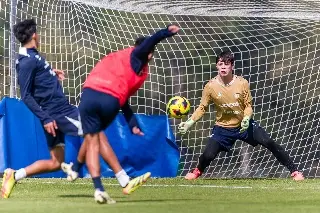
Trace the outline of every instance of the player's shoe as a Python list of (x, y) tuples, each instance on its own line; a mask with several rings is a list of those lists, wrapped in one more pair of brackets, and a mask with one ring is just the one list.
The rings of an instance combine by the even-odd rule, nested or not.
[(123, 193), (127, 195), (131, 194), (133, 192), (142, 185), (150, 178), (151, 174), (152, 173), (148, 172), (144, 174), (129, 181), (129, 182), (126, 187), (123, 188)]
[(193, 171), (193, 172), (187, 174), (185, 177), (186, 180), (192, 180), (196, 179), (201, 176), (202, 173), (201, 172), (198, 168), (195, 168)]
[(61, 165), (61, 169), (67, 174), (67, 180), (70, 181), (74, 181), (78, 178), (79, 174), (79, 173), (73, 170), (72, 169), (73, 164), (72, 162), (69, 164), (63, 162)]
[(301, 181), (304, 180), (304, 177), (302, 173), (298, 171), (296, 171), (292, 173), (291, 176), (293, 179), (293, 180), (297, 181)]
[(16, 184), (16, 181), (14, 177), (15, 173), (15, 170), (9, 168), (5, 170), (4, 173), (2, 182), (1, 195), (2, 198), (9, 198), (11, 193), (13, 189)]
[(96, 190), (94, 194), (94, 198), (97, 203), (102, 204), (106, 203), (109, 204), (113, 204), (117, 202), (111, 198), (108, 194), (108, 193), (104, 191)]

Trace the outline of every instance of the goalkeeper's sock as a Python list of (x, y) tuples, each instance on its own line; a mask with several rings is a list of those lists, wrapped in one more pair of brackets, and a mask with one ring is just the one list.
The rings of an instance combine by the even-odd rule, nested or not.
[(27, 176), (26, 173), (25, 169), (23, 168), (20, 169), (15, 172), (15, 177), (14, 177), (16, 181), (18, 181), (26, 177)]
[(73, 163), (73, 164), (71, 168), (72, 170), (78, 172), (83, 165), (84, 163), (79, 162), (78, 159)]
[(118, 181), (121, 186), (122, 187), (126, 187), (130, 180), (130, 179), (126, 172), (122, 169), (122, 170), (115, 174), (116, 177)]
[(105, 191), (105, 190), (102, 184), (101, 177), (100, 176), (92, 178), (93, 183), (96, 190)]
[(297, 167), (292, 160), (289, 160), (289, 162), (286, 166), (290, 172), (290, 173), (294, 173), (294, 172), (298, 171)]

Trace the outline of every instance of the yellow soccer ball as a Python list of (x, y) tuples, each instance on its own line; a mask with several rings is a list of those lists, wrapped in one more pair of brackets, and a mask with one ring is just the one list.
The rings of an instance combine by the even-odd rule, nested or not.
[(190, 102), (186, 98), (179, 96), (175, 96), (170, 99), (167, 104), (167, 110), (166, 110), (169, 117), (176, 118), (182, 118), (189, 114), (190, 108)]

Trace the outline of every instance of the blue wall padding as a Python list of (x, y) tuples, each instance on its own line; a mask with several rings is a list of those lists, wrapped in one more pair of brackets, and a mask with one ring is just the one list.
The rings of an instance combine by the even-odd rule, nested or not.
[[(167, 116), (156, 116), (136, 115), (139, 123), (145, 135), (143, 136), (137, 136), (132, 134), (122, 114), (123, 113), (119, 113), (115, 120), (105, 131), (112, 146), (122, 166), (130, 176), (134, 177), (149, 171), (151, 172), (153, 177), (175, 177), (177, 174), (179, 159), (179, 150), (175, 142), (175, 138), (172, 132)], [(0, 173), (9, 167), (14, 169), (18, 169), (26, 166), (37, 160), (44, 159), (50, 159), (50, 155), (47, 146), (43, 128), (37, 117), (35, 117), (22, 101), (10, 98), (4, 98), (0, 103)], [(79, 149), (83, 140), (81, 137), (66, 136), (65, 157), (65, 161), (68, 162), (76, 160)], [(101, 158), (101, 168), (102, 176), (107, 177), (114, 177), (113, 171), (108, 166)], [(38, 177), (65, 177), (62, 171), (39, 175)], [(84, 165), (80, 172), (80, 177), (87, 177), (88, 173), (87, 169)]]

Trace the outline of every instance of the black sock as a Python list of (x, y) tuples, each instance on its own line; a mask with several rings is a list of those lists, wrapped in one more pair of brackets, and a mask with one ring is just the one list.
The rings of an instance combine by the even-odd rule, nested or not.
[(73, 163), (73, 164), (71, 168), (72, 170), (78, 172), (82, 166), (84, 164), (82, 163), (77, 160)]
[(93, 183), (96, 190), (105, 191), (103, 185), (102, 184), (101, 177), (100, 176), (92, 178)]

